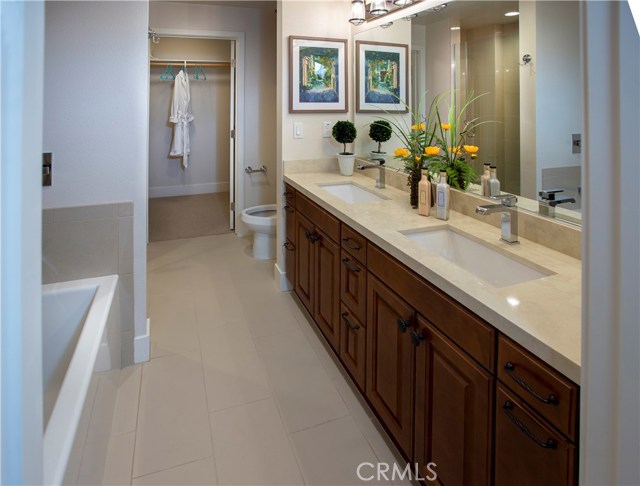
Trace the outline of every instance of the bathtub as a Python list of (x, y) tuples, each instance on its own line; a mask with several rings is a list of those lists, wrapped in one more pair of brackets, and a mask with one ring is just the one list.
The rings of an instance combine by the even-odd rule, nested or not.
[(101, 483), (104, 468), (121, 368), (120, 347), (120, 314), (118, 294), (118, 275), (107, 276), (43, 285), (43, 415), (44, 423), (43, 460), (43, 478), (46, 485)]

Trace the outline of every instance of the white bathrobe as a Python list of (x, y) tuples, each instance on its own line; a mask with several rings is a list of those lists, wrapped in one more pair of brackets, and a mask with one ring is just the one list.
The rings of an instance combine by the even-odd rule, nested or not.
[(175, 78), (172, 105), (170, 117), (170, 122), (174, 123), (174, 132), (173, 141), (170, 153), (171, 156), (183, 156), (182, 164), (185, 169), (188, 165), (188, 156), (190, 153), (189, 128), (189, 124), (194, 118), (191, 113), (189, 79), (183, 70), (181, 70)]

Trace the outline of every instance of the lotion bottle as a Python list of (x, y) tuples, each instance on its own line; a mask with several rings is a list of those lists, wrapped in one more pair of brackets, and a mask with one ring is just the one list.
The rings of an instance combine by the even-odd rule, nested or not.
[(443, 220), (449, 220), (449, 206), (450, 188), (447, 182), (447, 173), (443, 169), (440, 173), (440, 181), (437, 185), (436, 194), (436, 218)]
[(500, 195), (500, 182), (497, 178), (497, 173), (496, 166), (491, 165), (490, 168), (490, 178), (488, 182), (489, 192), (489, 197), (496, 197)]
[(419, 183), (419, 203), (418, 210), (419, 214), (428, 217), (430, 209), (431, 203), (431, 185), (429, 181), (427, 176), (423, 174), (420, 182)]
[(489, 196), (489, 184), (488, 182), (490, 178), (490, 164), (488, 163), (484, 163), (484, 171), (482, 176), (481, 177), (481, 192), (482, 196)]

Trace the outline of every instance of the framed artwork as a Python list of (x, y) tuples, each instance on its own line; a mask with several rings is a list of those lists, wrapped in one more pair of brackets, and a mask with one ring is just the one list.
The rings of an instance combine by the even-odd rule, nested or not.
[(362, 41), (356, 41), (356, 112), (365, 113), (381, 113), (385, 111), (399, 113), (408, 113), (408, 45)]
[(290, 63), (289, 78), (289, 113), (322, 112), (347, 112), (348, 105), (347, 74), (347, 39), (335, 39), (289, 36), (289, 59)]

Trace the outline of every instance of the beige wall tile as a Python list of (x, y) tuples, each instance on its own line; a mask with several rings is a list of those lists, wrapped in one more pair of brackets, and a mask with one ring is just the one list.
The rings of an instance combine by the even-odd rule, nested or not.
[(133, 273), (133, 217), (125, 217), (123, 218), (118, 218), (118, 274), (128, 274)]
[(54, 222), (54, 210), (52, 209), (43, 209), (42, 214), (42, 223), (45, 224), (49, 224)]
[(118, 216), (121, 217), (131, 217), (133, 214), (133, 203), (131, 202), (124, 202), (118, 204)]
[(54, 222), (83, 221), (99, 219), (108, 219), (117, 217), (118, 205), (116, 204), (106, 204), (102, 205), (97, 205), (70, 207), (58, 208), (54, 208)]

